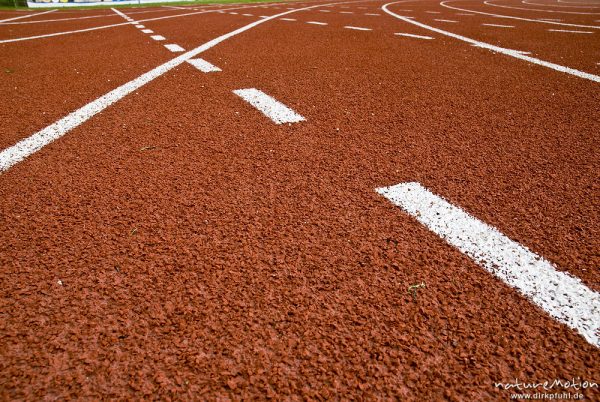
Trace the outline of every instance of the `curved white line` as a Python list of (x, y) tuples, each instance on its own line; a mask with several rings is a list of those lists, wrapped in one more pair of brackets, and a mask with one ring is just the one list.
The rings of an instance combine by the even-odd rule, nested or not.
[(573, 24), (557, 22), (525, 18), (491, 13), (489, 13), (456, 7), (445, 4), (455, 0), (449, 0), (440, 2), (440, 5), (446, 8), (478, 14), (491, 16), (499, 18), (512, 19), (531, 22), (548, 24), (564, 26), (570, 26), (575, 27), (596, 29), (600, 29), (600, 26)]
[(599, 15), (600, 13), (573, 12), (569, 11), (541, 10), (543, 9), (533, 9), (520, 7), (516, 7), (510, 6), (491, 3), (491, 1), (484, 1), (484, 4), (495, 7), (498, 7), (510, 9), (530, 11), (539, 12), (555, 13), (566, 14), (589, 15)]
[(531, 2), (526, 0), (522, 0), (522, 3), (525, 4), (538, 6), (551, 7), (571, 8), (600, 8), (600, 6), (569, 6), (554, 4), (553, 5), (549, 4), (543, 4)]
[(382, 6), (383, 11), (394, 17), (406, 22), (434, 32), (466, 42), (477, 47), (483, 48), (495, 52), (500, 53), (551, 69), (595, 82), (600, 83), (600, 76), (563, 66), (525, 55), (517, 51), (496, 46), (437, 28), (430, 26), (396, 14), (388, 9), (389, 5), (397, 4), (397, 2), (391, 2)]

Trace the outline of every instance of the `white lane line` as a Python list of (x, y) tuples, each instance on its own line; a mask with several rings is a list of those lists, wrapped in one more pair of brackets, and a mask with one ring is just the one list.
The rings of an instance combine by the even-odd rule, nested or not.
[(239, 13), (235, 12), (230, 12), (229, 14), (233, 15), (237, 15)]
[(344, 14), (353, 14), (353, 12), (347, 11), (342, 11), (339, 13)]
[(288, 123), (294, 123), (304, 121), (305, 118), (286, 106), (258, 89), (252, 88), (246, 89), (234, 90), (233, 92), (260, 111), (274, 122), (277, 124)]
[(543, 20), (525, 18), (506, 15), (503, 15), (478, 11), (456, 7), (448, 5), (451, 1), (441, 1), (440, 5), (447, 8), (459, 11), (466, 12), (483, 15), (487, 15), (499, 18), (513, 19), (532, 22), (550, 24), (583, 28), (587, 28), (600, 29), (600, 26), (596, 26), (573, 24), (569, 24), (560, 22), (546, 21), (541, 21)]
[(29, 14), (11, 18), (0, 20), (0, 23), (17, 20), (21, 19), (28, 18), (41, 15), (46, 14), (57, 11), (57, 9), (55, 9), (51, 10), (42, 12)]
[(274, 15), (268, 19), (258, 20), (207, 42), (159, 66), (120, 86), (69, 114), (52, 124), (0, 152), (0, 171), (5, 171), (40, 150), (44, 147), (68, 133), (111, 105), (150, 82), (188, 60), (228, 39), (273, 19), (295, 12), (311, 9), (320, 6), (310, 6)]
[(458, 23), (459, 22), (454, 20), (440, 19), (434, 19), (435, 21), (442, 22), (454, 23)]
[(288, 21), (296, 21), (296, 19), (288, 18), (281, 18), (281, 20)]
[(535, 64), (561, 72), (566, 73), (581, 78), (600, 83), (600, 76), (556, 64), (532, 57), (510, 49), (507, 49), (476, 40), (437, 28), (415, 21), (399, 15), (389, 10), (389, 6), (394, 4), (397, 2), (391, 2), (382, 6), (382, 9), (387, 13), (399, 19), (428, 30), (463, 41), (476, 46), (500, 53)]
[(182, 52), (186, 50), (177, 44), (166, 44), (163, 46), (172, 52)]
[(468, 13), (456, 13), (456, 15), (467, 16), (473, 16), (476, 14)]
[(428, 36), (418, 35), (406, 33), (395, 33), (395, 35), (399, 36), (403, 36), (413, 38), (431, 40), (435, 38)]
[(557, 320), (578, 332), (591, 344), (600, 347), (600, 294), (590, 289), (577, 278), (556, 269), (550, 262), (502, 234), (495, 228), (481, 221), (426, 189), (418, 183), (403, 183), (390, 187), (375, 190), (399, 207), (448, 243), (461, 251), (489, 272), (520, 292)]
[(570, 30), (552, 29), (548, 29), (548, 31), (553, 32), (557, 32), (572, 33), (587, 34), (591, 34), (594, 32), (588, 31), (580, 31)]
[(154, 31), (150, 29), (143, 29), (140, 31), (146, 34), (150, 34), (154, 33)]
[(504, 28), (513, 28), (515, 27), (510, 25), (492, 24), (486, 23), (482, 23), (483, 26), (497, 27)]
[(142, 29), (146, 28), (145, 27), (144, 25), (137, 24), (139, 25), (135, 25), (135, 28)]
[(328, 25), (328, 23), (313, 21), (309, 21), (305, 23), (308, 23), (306, 24), (321, 25)]
[(162, 41), (166, 39), (164, 36), (160, 35), (152, 35), (151, 38), (156, 41)]
[[(515, 50), (511, 49), (505, 49), (513, 52), (518, 53), (522, 55), (527, 55), (532, 53), (528, 51)], [(472, 44), (471, 46), (479, 48), (482, 48), (487, 49), (487, 47), (485, 46), (481, 46), (477, 44)], [(491, 51), (494, 52), (494, 50)]]
[(538, 20), (543, 21), (555, 21), (559, 22), (563, 20), (559, 19), (556, 19), (544, 18), (538, 18)]
[(195, 67), (199, 70), (205, 73), (214, 72), (218, 72), (222, 71), (221, 69), (201, 58), (194, 58), (196, 59), (191, 59), (187, 60), (188, 63)]
[(350, 26), (344, 26), (344, 28), (349, 29), (363, 31), (370, 31), (373, 29), (369, 28), (360, 27)]
[(244, 16), (251, 17), (255, 15), (252, 14), (241, 14)]
[(382, 14), (370, 13), (366, 13), (363, 15), (370, 16), (379, 16)]
[(328, 13), (332, 11), (330, 10), (320, 10), (318, 11)]

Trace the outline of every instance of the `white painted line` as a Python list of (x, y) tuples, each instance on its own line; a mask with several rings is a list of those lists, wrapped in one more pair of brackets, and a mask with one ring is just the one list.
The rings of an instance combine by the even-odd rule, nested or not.
[[(532, 53), (528, 51), (515, 50), (511, 49), (510, 49), (505, 49), (508, 50), (511, 52), (514, 52), (523, 55), (527, 55)], [(471, 46), (479, 48), (483, 48), (489, 50), (490, 50), (494, 53), (496, 53), (496, 51), (488, 48), (487, 46), (481, 46), (477, 44), (472, 44)]]
[(418, 35), (406, 33), (395, 33), (395, 35), (409, 37), (413, 38), (431, 40), (435, 38), (428, 36)]
[(244, 16), (251, 17), (255, 15), (252, 14), (241, 14)]
[(332, 11), (330, 10), (320, 10), (318, 11), (328, 13)]
[(230, 12), (229, 14), (233, 15), (237, 15), (239, 13), (235, 12)]
[(552, 29), (548, 29), (548, 31), (553, 32), (557, 32), (572, 33), (587, 34), (591, 34), (594, 32), (588, 31), (580, 31), (570, 30)]
[(320, 25), (328, 25), (328, 23), (313, 21), (308, 21), (307, 24)]
[(252, 88), (247, 89), (233, 90), (234, 93), (256, 108), (277, 124), (288, 123), (294, 123), (304, 121), (305, 118), (286, 106), (258, 89)]
[(562, 21), (561, 19), (557, 19), (543, 18), (538, 18), (538, 20), (543, 21), (553, 21), (558, 22)]
[(494, 27), (507, 28), (514, 28), (514, 26), (508, 25), (492, 24), (484, 23), (481, 25), (486, 26)]
[(150, 29), (143, 29), (140, 31), (146, 34), (150, 34), (154, 33), (154, 31)]
[(288, 14), (314, 8), (319, 6), (310, 6), (274, 15), (267, 19), (255, 21), (205, 43), (157, 67), (118, 87), (93, 101), (74, 111), (52, 124), (9, 147), (0, 152), (0, 171), (5, 171), (43, 148), (54, 141), (62, 137), (73, 129), (79, 126), (94, 116), (138, 89), (188, 60), (228, 39), (266, 22)]
[(288, 21), (296, 21), (296, 19), (288, 18), (281, 18), (281, 20)]
[(600, 83), (600, 76), (588, 73), (528, 56), (513, 50), (500, 47), (483, 42), (478, 41), (464, 36), (453, 33), (415, 21), (399, 15), (389, 10), (389, 6), (394, 4), (397, 2), (391, 2), (382, 6), (382, 9), (387, 13), (399, 19), (428, 30), (463, 41), (470, 44), (519, 59), (548, 68), (575, 76), (581, 78)]
[(595, 26), (574, 24), (570, 24), (558, 22), (548, 21), (544, 21), (536, 19), (532, 19), (513, 16), (497, 14), (478, 11), (456, 7), (448, 5), (449, 1), (443, 1), (439, 4), (444, 7), (459, 11), (466, 12), (483, 15), (487, 15), (499, 18), (513, 19), (532, 22), (550, 24), (583, 28), (587, 28), (600, 29), (600, 26)]
[(152, 35), (151, 38), (156, 41), (162, 41), (166, 39), (164, 36), (158, 35)]
[(199, 70), (205, 73), (214, 72), (218, 72), (222, 71), (221, 69), (217, 67), (205, 60), (201, 58), (195, 58), (197, 59), (193, 59), (187, 60), (188, 63), (195, 67)]
[(520, 292), (554, 318), (578, 332), (591, 344), (600, 347), (600, 294), (590, 289), (577, 278), (556, 269), (550, 262), (502, 234), (495, 228), (481, 221), (429, 191), (418, 183), (400, 183), (391, 187), (375, 189), (377, 192), (399, 207), (433, 232), (468, 256), (489, 272)]
[(339, 13), (344, 14), (353, 14), (353, 12), (346, 11), (342, 11)]
[(454, 23), (458, 23), (458, 21), (453, 20), (439, 19), (435, 19), (435, 21), (443, 22)]
[(135, 28), (142, 29), (146, 28), (145, 27), (144, 25), (135, 25)]
[(456, 15), (467, 16), (473, 16), (476, 14), (468, 13), (456, 13)]
[(351, 26), (344, 26), (344, 28), (349, 29), (363, 31), (369, 31), (373, 30), (371, 28), (367, 28)]
[(180, 46), (176, 44), (164, 44), (165, 48), (166, 48), (172, 52), (182, 52), (186, 50)]
[(17, 20), (21, 19), (28, 18), (41, 15), (46, 14), (57, 11), (57, 9), (55, 9), (51, 10), (42, 12), (29, 14), (11, 18), (0, 20), (0, 23)]

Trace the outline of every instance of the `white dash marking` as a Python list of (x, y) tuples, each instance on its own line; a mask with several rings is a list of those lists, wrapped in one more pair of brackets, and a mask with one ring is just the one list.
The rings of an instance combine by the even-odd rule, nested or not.
[(514, 28), (514, 26), (508, 25), (494, 24), (484, 23), (481, 25), (486, 26), (494, 27), (507, 28)]
[(238, 15), (238, 13), (236, 12), (231, 12), (228, 14), (234, 15)]
[(370, 31), (373, 29), (369, 28), (360, 27), (350, 26), (344, 26), (344, 28), (348, 29), (364, 31)]
[(332, 11), (330, 10), (320, 10), (318, 11), (328, 13)]
[(150, 34), (154, 33), (154, 31), (150, 29), (143, 29), (140, 31), (146, 34)]
[(176, 44), (166, 44), (165, 47), (166, 48), (172, 52), (183, 52), (184, 50), (185, 49)]
[(328, 25), (328, 23), (313, 21), (308, 21), (307, 24), (320, 25)]
[(288, 21), (296, 21), (296, 19), (288, 18), (281, 18), (281, 20)]
[(135, 28), (142, 29), (146, 27), (143, 25), (135, 25)]
[(548, 31), (555, 32), (571, 33), (586, 34), (591, 34), (594, 32), (588, 31), (582, 31), (570, 30), (552, 29), (548, 29)]
[(195, 59), (189, 59), (187, 62), (198, 69), (199, 70), (205, 73), (222, 71), (221, 69), (217, 67), (205, 60), (201, 58), (197, 58)]
[(342, 11), (339, 13), (344, 14), (353, 14), (353, 12), (347, 11)]
[(244, 16), (251, 17), (255, 15), (252, 14), (241, 14)]
[(156, 41), (162, 41), (166, 39), (164, 36), (158, 35), (152, 35), (151, 38)]
[(556, 269), (550, 262), (502, 234), (495, 228), (481, 221), (426, 189), (418, 183), (400, 183), (391, 187), (375, 189), (376, 191), (401, 208), (430, 230), (458, 249), (488, 271), (523, 294), (554, 318), (580, 333), (590, 343), (600, 348), (600, 294), (590, 289), (577, 278)]
[(435, 19), (435, 21), (444, 22), (452, 23), (456, 23), (459, 22), (454, 20), (440, 19)]
[(418, 35), (406, 33), (395, 33), (395, 35), (409, 37), (413, 38), (431, 40), (435, 38), (428, 36)]
[(233, 90), (234, 93), (256, 108), (277, 124), (288, 123), (294, 123), (304, 121), (305, 118), (286, 106), (258, 89), (252, 88), (247, 89)]

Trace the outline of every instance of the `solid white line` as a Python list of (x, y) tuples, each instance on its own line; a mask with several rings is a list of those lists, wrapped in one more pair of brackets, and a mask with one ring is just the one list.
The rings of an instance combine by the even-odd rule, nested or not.
[(443, 22), (453, 23), (457, 23), (459, 22), (454, 20), (438, 19), (433, 19), (436, 21)]
[(517, 20), (541, 23), (575, 27), (586, 28), (600, 29), (600, 26), (595, 26), (574, 24), (560, 23), (562, 22), (545, 21), (512, 16), (489, 13), (456, 7), (448, 5), (451, 1), (442, 1), (440, 4), (441, 6), (455, 10), (473, 13), (477, 14), (493, 16), (499, 18), (515, 19)]
[(557, 32), (572, 33), (587, 34), (591, 34), (594, 32), (588, 31), (578, 31), (570, 30), (552, 29), (548, 29), (548, 31), (553, 32)]
[(308, 21), (305, 23), (309, 24), (318, 25), (328, 25), (328, 23), (313, 21)]
[(299, 11), (311, 9), (323, 5), (315, 5), (281, 13), (265, 19), (255, 21), (203, 44), (153, 69), (109, 92), (95, 100), (78, 109), (50, 125), (0, 152), (0, 171), (5, 171), (14, 165), (22, 161), (47, 145), (60, 138), (106, 108), (160, 76), (188, 60), (228, 39), (273, 19)]
[(431, 40), (435, 38), (428, 36), (419, 35), (404, 33), (395, 33), (395, 35), (409, 37), (414, 38)]
[(143, 29), (140, 31), (146, 34), (150, 34), (154, 33), (154, 31), (150, 29)]
[(57, 9), (55, 9), (51, 10), (42, 12), (25, 15), (20, 16), (6, 19), (2, 20), (0, 20), (0, 23), (22, 19), (40, 15), (49, 13), (57, 11)]
[(201, 58), (197, 58), (193, 59), (187, 60), (188, 63), (195, 67), (199, 70), (205, 73), (214, 72), (218, 72), (222, 71), (221, 69), (217, 67), (205, 60)]
[(404, 183), (389, 187), (375, 190), (398, 206), (430, 230), (471, 258), (478, 264), (497, 277), (523, 294), (554, 318), (578, 332), (591, 344), (600, 347), (600, 305), (600, 294), (590, 289), (577, 278), (557, 270), (550, 262), (502, 234), (495, 228), (481, 221), (429, 191), (418, 183)]
[(373, 30), (371, 28), (367, 28), (351, 26), (344, 26), (344, 28), (348, 29), (364, 31), (369, 31)]
[(401, 20), (431, 31), (463, 41), (476, 46), (500, 53), (535, 64), (568, 74), (600, 83), (600, 76), (588, 73), (528, 56), (513, 50), (500, 47), (483, 42), (478, 41), (461, 35), (456, 34), (437, 28), (412, 20), (394, 13), (388, 9), (389, 6), (395, 4), (397, 2), (393, 2), (382, 5), (382, 9), (387, 13)]
[(172, 52), (182, 52), (186, 50), (177, 44), (166, 44), (163, 46)]
[(160, 35), (152, 35), (151, 38), (156, 41), (162, 41), (166, 39), (164, 36)]
[(288, 123), (294, 123), (304, 121), (305, 118), (286, 106), (258, 89), (252, 88), (246, 89), (234, 90), (233, 92), (260, 111), (274, 122), (277, 124)]
[(494, 27), (507, 28), (514, 28), (514, 26), (507, 25), (493, 24), (484, 23), (481, 25), (486, 26)]

